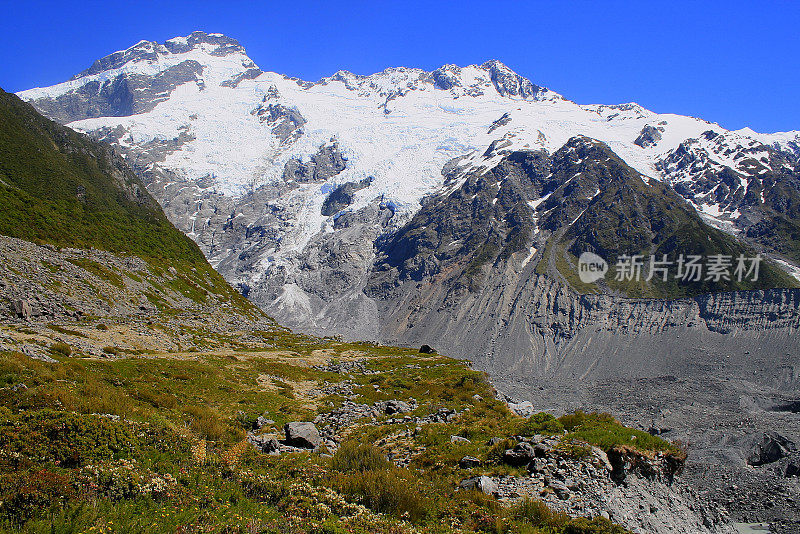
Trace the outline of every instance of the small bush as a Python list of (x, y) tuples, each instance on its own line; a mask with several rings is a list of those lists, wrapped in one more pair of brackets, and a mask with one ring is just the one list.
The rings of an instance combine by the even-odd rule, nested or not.
[(127, 425), (100, 417), (46, 409), (33, 412), (26, 412), (10, 419), (0, 426), (0, 448), (30, 457), (53, 462), (64, 467), (77, 467), (89, 462), (128, 457), (136, 453), (139, 447), (138, 439)]
[(191, 428), (198, 434), (203, 437), (212, 441), (219, 441), (228, 433), (228, 426), (214, 409), (197, 406), (188, 406), (183, 410), (185, 414), (189, 415), (191, 419)]
[(629, 531), (605, 518), (601, 517), (597, 517), (591, 520), (584, 518), (577, 518), (570, 521), (563, 529), (563, 534), (629, 534)]
[(642, 452), (655, 451), (671, 452), (680, 458), (682, 451), (675, 445), (658, 437), (642, 431), (625, 427), (610, 415), (606, 413), (595, 413), (585, 414), (577, 412), (566, 421), (571, 428), (567, 438), (583, 441), (601, 448), (606, 452), (615, 447), (628, 447)]
[(375, 512), (391, 514), (397, 517), (407, 517), (413, 521), (418, 520), (425, 516), (427, 512), (424, 500), (419, 489), (421, 482), (415, 479), (408, 473), (401, 474), (398, 469), (393, 468), (388, 470), (377, 470), (340, 475), (336, 481), (337, 489), (343, 494), (357, 500)]
[(536, 527), (552, 529), (554, 531), (559, 531), (569, 522), (569, 516), (565, 513), (552, 510), (545, 505), (542, 501), (526, 498), (513, 506), (509, 510), (511, 517), (521, 520)]
[(42, 469), (33, 472), (11, 473), (2, 480), (0, 495), (0, 512), (18, 526), (22, 525), (25, 521), (52, 508), (56, 508), (74, 494), (69, 479), (65, 476), (46, 469)]
[(513, 448), (517, 444), (516, 441), (509, 439), (503, 439), (491, 447), (487, 453), (487, 461), (503, 464), (503, 457), (505, 450)]
[(50, 351), (54, 354), (63, 356), (68, 357), (72, 354), (72, 350), (71, 346), (65, 343), (61, 342), (55, 342), (50, 347)]
[(106, 331), (108, 330), (108, 326), (106, 324), (100, 323), (96, 326), (96, 328), (97, 330)]
[(369, 471), (383, 471), (387, 470), (392, 466), (380, 449), (372, 445), (366, 444), (360, 444), (353, 442), (344, 442), (331, 459), (331, 468), (342, 473), (363, 473)]
[(528, 436), (536, 434), (559, 434), (563, 432), (564, 426), (553, 416), (545, 412), (541, 412), (531, 416), (529, 419), (520, 425), (519, 432), (520, 435)]
[(566, 414), (562, 416), (558, 419), (562, 424), (567, 431), (571, 431), (580, 426), (583, 425), (586, 419), (586, 413), (581, 410), (577, 410), (572, 414)]

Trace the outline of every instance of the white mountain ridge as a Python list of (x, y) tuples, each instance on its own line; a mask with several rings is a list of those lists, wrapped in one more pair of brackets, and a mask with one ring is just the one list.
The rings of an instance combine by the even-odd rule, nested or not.
[[(151, 96), (153, 108), (123, 116), (97, 116), (66, 122), (71, 128), (86, 133), (113, 132), (113, 139), (128, 154), (148, 151), (153, 145), (166, 147), (147, 165), (169, 171), (176, 182), (161, 184), (164, 188), (193, 186), (196, 204), (191, 223), (184, 221), (177, 225), (198, 241), (216, 268), (242, 251), (220, 250), (203, 243), (195, 229), (211, 223), (204, 201), (211, 194), (238, 201), (261, 187), (286, 186), (285, 167), (292, 160), (306, 162), (323, 147), (336, 147), (347, 161), (344, 170), (324, 179), (295, 184), (273, 203), (295, 214), (286, 221), (275, 246), (258, 252), (263, 256), (257, 268), (229, 276), (230, 281), (257, 284), (275, 265), (293, 272), (297, 267), (295, 259), (317, 235), (331, 233), (338, 214), (322, 216), (322, 205), (332, 190), (342, 184), (370, 179), (370, 185), (356, 192), (347, 211), (356, 212), (378, 199), (393, 210), (393, 228), (408, 220), (419, 208), (423, 198), (444, 188), (443, 168), (449, 161), (465, 170), (490, 169), (513, 149), (545, 149), (552, 154), (577, 134), (603, 141), (628, 164), (646, 176), (675, 183), (696, 179), (693, 170), (670, 162), (681, 147), (715, 166), (750, 172), (753, 158), (769, 167), (769, 153), (747, 153), (748, 148), (764, 145), (796, 157), (800, 152), (800, 131), (760, 134), (747, 128), (732, 132), (701, 119), (673, 114), (658, 114), (633, 103), (614, 105), (579, 105), (550, 90), (535, 85), (498, 61), (463, 67), (446, 65), (432, 72), (398, 66), (364, 77), (343, 70), (313, 83), (272, 72), (262, 72), (236, 41), (219, 34), (195, 33), (160, 43), (144, 41), (100, 60), (92, 68), (61, 84), (19, 92), (19, 96), (34, 104), (71, 97), (90, 88), (99, 94), (120, 79), (154, 78), (177, 69), (195, 69), (192, 78)], [(688, 198), (708, 221), (727, 230), (740, 214), (735, 207), (716, 200), (710, 192)], [(306, 307), (305, 294), (287, 279), (283, 297)], [(647, 130), (655, 134), (651, 143), (639, 139)], [(719, 135), (710, 141), (706, 131)], [(157, 196), (163, 205), (171, 200)], [(142, 90), (133, 90), (134, 101)]]

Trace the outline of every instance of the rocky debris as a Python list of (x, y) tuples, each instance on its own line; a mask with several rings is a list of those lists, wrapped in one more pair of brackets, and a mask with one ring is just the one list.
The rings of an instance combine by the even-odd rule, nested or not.
[(274, 425), (275, 421), (266, 417), (266, 414), (260, 416), (256, 419), (255, 426), (256, 429), (260, 429), (265, 426)]
[(36, 345), (28, 344), (24, 344), (21, 348), (21, 352), (27, 356), (31, 358), (39, 360), (50, 363), (57, 363), (57, 361), (48, 354), (43, 348)]
[(459, 467), (463, 469), (468, 469), (478, 467), (481, 463), (479, 459), (475, 457), (471, 456), (465, 456), (459, 460)]
[(320, 388), (316, 388), (309, 391), (308, 394), (311, 397), (319, 397), (331, 395), (339, 395), (345, 397), (353, 397), (353, 388), (356, 384), (352, 381), (348, 380), (337, 382), (330, 382), (326, 380)]
[[(544, 436), (533, 436), (524, 440), (506, 453), (518, 452), (505, 458), (513, 465), (524, 465), (525, 459), (530, 458), (527, 476), (502, 476), (494, 478), (497, 496), (501, 501), (512, 502), (525, 497), (541, 500), (550, 507), (567, 513), (572, 516), (606, 517), (635, 532), (648, 533), (733, 533), (725, 514), (715, 505), (701, 501), (698, 495), (681, 481), (676, 479), (674, 462), (662, 453), (649, 457), (627, 450), (618, 452), (619, 457), (626, 456), (622, 467), (615, 465), (600, 448), (586, 446), (590, 453), (575, 456), (566, 449), (555, 447), (558, 439)], [(625, 470), (623, 478), (616, 471), (620, 468)]]
[(372, 406), (356, 403), (349, 400), (345, 400), (340, 407), (328, 412), (318, 414), (314, 421), (314, 423), (320, 426), (322, 434), (329, 438), (337, 436), (340, 430), (362, 419), (374, 419), (378, 417), (379, 411)]
[(506, 450), (503, 455), (503, 461), (513, 466), (517, 466), (528, 465), (536, 456), (533, 446), (530, 443), (524, 442), (518, 444), (512, 449)]
[(387, 415), (391, 415), (412, 412), (417, 406), (416, 400), (412, 398), (408, 402), (397, 400), (380, 401), (375, 403), (375, 408)]
[(658, 144), (662, 137), (662, 133), (664, 130), (664, 126), (659, 126), (645, 125), (642, 129), (639, 135), (633, 143), (643, 148), (647, 148)]
[(451, 422), (459, 414), (456, 410), (445, 408), (441, 408), (434, 413), (424, 417), (417, 419), (418, 424), (443, 423)]
[(426, 344), (424, 344), (419, 348), (419, 353), (424, 354), (435, 354), (436, 350)]
[(286, 443), (291, 446), (309, 449), (317, 449), (322, 443), (322, 438), (316, 426), (310, 422), (289, 422), (283, 427), (286, 435)]
[(256, 449), (263, 453), (274, 455), (280, 454), (281, 445), (276, 438), (265, 435), (254, 435), (249, 432), (247, 439)]
[(367, 368), (367, 360), (364, 358), (352, 361), (330, 361), (323, 365), (316, 365), (311, 367), (317, 370), (341, 374), (352, 374), (356, 373), (363, 374), (369, 374), (369, 370)]
[(488, 495), (493, 495), (498, 492), (497, 485), (493, 479), (489, 477), (481, 475), (482, 476), (477, 476), (466, 479), (459, 483), (459, 488), (467, 490), (475, 490), (480, 491)]
[(523, 401), (518, 403), (508, 402), (508, 406), (511, 411), (518, 415), (522, 417), (529, 417), (535, 413), (535, 409), (533, 405), (530, 401)]
[(754, 466), (759, 466), (775, 462), (785, 457), (791, 452), (796, 451), (796, 445), (790, 440), (775, 432), (769, 432), (763, 434), (761, 441), (755, 444), (750, 454), (747, 458), (747, 464)]

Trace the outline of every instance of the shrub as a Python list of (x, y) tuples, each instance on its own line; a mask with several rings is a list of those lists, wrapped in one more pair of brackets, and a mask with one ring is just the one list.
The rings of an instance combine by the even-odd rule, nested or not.
[(30, 457), (53, 462), (64, 467), (75, 467), (91, 461), (99, 461), (132, 456), (139, 448), (137, 436), (125, 424), (94, 416), (45, 409), (32, 412), (25, 412), (0, 424), (0, 447)]
[(393, 468), (388, 470), (377, 470), (344, 474), (337, 477), (335, 484), (341, 493), (357, 500), (375, 512), (391, 514), (400, 517), (407, 517), (413, 520), (418, 520), (425, 516), (427, 512), (424, 500), (419, 490), (420, 482), (407, 473), (401, 475), (398, 469)]
[(600, 413), (580, 414), (576, 413), (568, 422), (573, 428), (566, 437), (586, 442), (599, 447), (606, 451), (616, 447), (629, 447), (643, 452), (654, 451), (670, 452), (680, 457), (682, 452), (677, 446), (649, 433), (630, 428), (624, 426), (607, 413)]
[(567, 431), (571, 431), (580, 426), (583, 425), (586, 419), (586, 413), (581, 410), (577, 410), (572, 414), (566, 414), (562, 416), (558, 419), (562, 424)]
[(553, 416), (543, 411), (533, 415), (526, 421), (520, 425), (519, 432), (520, 435), (548, 434), (558, 434), (563, 432), (564, 426)]
[(222, 439), (228, 431), (228, 426), (214, 409), (205, 407), (195, 406), (189, 406), (184, 409), (184, 413), (191, 417), (191, 428), (198, 434), (203, 437), (212, 441), (218, 441)]
[(601, 517), (597, 517), (591, 520), (584, 518), (577, 518), (572, 520), (564, 527), (563, 534), (629, 534), (629, 531), (605, 518)]
[(510, 508), (509, 512), (512, 517), (531, 524), (536, 527), (552, 529), (554, 531), (560, 531), (569, 520), (569, 516), (565, 513), (552, 510), (545, 505), (542, 501), (526, 498)]
[(331, 468), (342, 473), (363, 473), (369, 471), (384, 471), (389, 469), (391, 465), (379, 448), (369, 444), (359, 444), (355, 442), (344, 442), (331, 459)]
[(103, 323), (99, 323), (96, 327), (97, 330), (106, 331), (108, 330), (108, 326), (107, 325)]
[(0, 494), (0, 511), (13, 523), (20, 526), (27, 520), (52, 508), (63, 504), (65, 500), (73, 495), (72, 487), (67, 477), (46, 469), (30, 472), (13, 473), (10, 477), (4, 477)]
[(61, 342), (57, 342), (50, 345), (50, 350), (53, 354), (60, 355), (67, 357), (71, 356), (72, 350), (71, 346), (65, 343)]
[(513, 448), (517, 444), (516, 441), (507, 438), (500, 441), (492, 446), (487, 453), (487, 460), (491, 462), (499, 463), (503, 464), (503, 457), (505, 450)]

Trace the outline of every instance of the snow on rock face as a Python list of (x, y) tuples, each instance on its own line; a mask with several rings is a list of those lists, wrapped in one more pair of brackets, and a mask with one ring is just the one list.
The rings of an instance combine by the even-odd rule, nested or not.
[[(445, 65), (433, 71), (400, 67), (366, 76), (340, 71), (313, 84), (259, 69), (236, 40), (222, 35), (196, 32), (161, 43), (143, 41), (99, 60), (69, 81), (50, 87), (32, 89), (18, 94), (46, 115), (81, 131), (116, 144), (138, 171), (173, 222), (198, 242), (210, 260), (231, 282), (266, 287), (261, 300), (313, 316), (320, 291), (298, 279), (302, 270), (307, 277), (309, 253), (323, 265), (341, 263), (331, 246), (357, 248), (357, 271), (369, 266), (370, 245), (364, 238), (400, 226), (418, 211), (422, 198), (459, 184), (444, 184), (444, 175), (490, 170), (512, 151), (545, 149), (552, 154), (577, 134), (602, 141), (631, 166), (644, 175), (680, 183), (697, 177), (680, 162), (689, 151), (706, 166), (732, 166), (740, 171), (745, 159), (760, 161), (759, 146), (798, 157), (800, 142), (799, 132), (765, 135), (747, 131), (731, 132), (696, 118), (650, 112), (637, 104), (581, 106), (531, 82), (497, 60), (464, 67)], [(735, 203), (710, 195), (711, 189), (686, 187), (687, 196), (705, 195), (696, 205), (708, 213), (735, 213)], [(326, 198), (339, 187), (347, 183), (369, 184), (353, 192), (339, 212), (331, 213)], [(317, 156), (327, 150), (335, 171), (317, 173), (305, 170), (318, 167)], [(636, 144), (643, 130), (659, 132), (657, 141)], [(730, 149), (751, 152), (743, 159), (731, 154)], [(350, 231), (357, 237), (343, 241), (337, 236)], [(357, 226), (376, 226), (377, 230), (355, 232)], [(346, 279), (357, 279), (355, 271), (345, 269)]]

